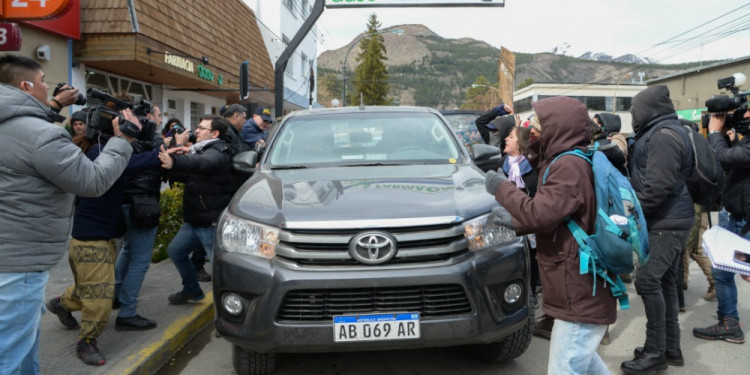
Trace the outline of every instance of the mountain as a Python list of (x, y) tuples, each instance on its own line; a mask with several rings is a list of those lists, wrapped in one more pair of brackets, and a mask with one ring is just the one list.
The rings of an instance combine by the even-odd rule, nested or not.
[[(390, 76), (391, 95), (403, 105), (429, 106), (440, 109), (458, 108), (463, 102), (468, 88), (481, 76), (496, 84), (498, 80), (498, 61), (500, 50), (483, 41), (470, 38), (450, 39), (441, 37), (423, 25), (396, 25), (385, 29), (382, 35), (388, 56), (386, 63)], [(516, 53), (514, 86), (532, 80), (537, 83), (614, 84), (629, 72), (634, 72), (631, 76), (640, 79), (637, 73), (643, 72), (643, 81), (672, 74), (697, 66), (701, 62), (670, 65), (660, 65), (649, 59), (643, 59), (629, 53), (616, 58), (602, 53), (589, 52), (577, 58), (565, 55), (567, 48), (563, 45), (553, 53)], [(348, 80), (353, 77), (352, 72), (357, 64), (356, 57), (359, 52), (358, 42), (361, 34), (348, 44), (338, 49), (325, 51), (318, 56), (318, 102), (327, 106), (332, 99), (341, 97), (342, 68), (346, 59)], [(389, 31), (403, 30), (403, 34), (397, 35)]]

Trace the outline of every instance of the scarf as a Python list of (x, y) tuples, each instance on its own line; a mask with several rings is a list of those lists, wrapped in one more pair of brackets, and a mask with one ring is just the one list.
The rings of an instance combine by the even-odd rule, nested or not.
[(520, 163), (526, 160), (523, 155), (512, 156), (508, 155), (508, 162), (509, 166), (508, 171), (508, 178), (520, 189), (524, 189), (525, 185), (520, 168)]
[(212, 138), (210, 139), (204, 140), (190, 146), (190, 154), (194, 154), (198, 152), (200, 152), (207, 146), (211, 143), (218, 140), (218, 138)]

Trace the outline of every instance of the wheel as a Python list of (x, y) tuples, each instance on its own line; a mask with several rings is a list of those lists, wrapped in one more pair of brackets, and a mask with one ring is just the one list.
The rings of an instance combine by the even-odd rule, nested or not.
[(276, 355), (272, 353), (259, 353), (247, 351), (237, 345), (233, 345), (233, 365), (236, 372), (240, 375), (258, 375), (271, 373), (275, 369), (276, 359)]
[(487, 344), (476, 345), (471, 347), (472, 355), (484, 362), (491, 363), (499, 363), (512, 360), (522, 355), (528, 348), (533, 337), (534, 325), (535, 321), (532, 313), (527, 322), (522, 328), (498, 342)]

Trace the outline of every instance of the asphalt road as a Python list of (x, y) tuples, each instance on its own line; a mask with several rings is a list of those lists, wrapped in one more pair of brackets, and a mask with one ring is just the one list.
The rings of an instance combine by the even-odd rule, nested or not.
[[(275, 375), (306, 374), (358, 375), (383, 374), (433, 375), (546, 374), (549, 342), (535, 337), (527, 351), (516, 360), (502, 364), (486, 364), (475, 360), (462, 348), (442, 348), (422, 350), (311, 354), (283, 354), (278, 357)], [(750, 344), (733, 344), (722, 341), (710, 341), (694, 338), (691, 328), (715, 324), (716, 302), (709, 302), (702, 299), (708, 285), (705, 278), (695, 263), (691, 261), (689, 289), (685, 291), (687, 312), (679, 314), (682, 331), (682, 348), (686, 363), (684, 367), (671, 367), (664, 373), (671, 375), (685, 374), (718, 375), (748, 374), (750, 370)], [(212, 329), (202, 334), (192, 342), (161, 371), (159, 375), (188, 374), (236, 374), (232, 366), (231, 346), (226, 340), (216, 337)], [(600, 346), (599, 352), (613, 374), (620, 374), (620, 362), (632, 359), (633, 348), (642, 345), (645, 339), (645, 318), (642, 304), (631, 283), (628, 287), (632, 306), (630, 310), (619, 311), (617, 324), (610, 326), (611, 344)], [(741, 319), (750, 320), (750, 284), (737, 277), (740, 301), (738, 306)]]

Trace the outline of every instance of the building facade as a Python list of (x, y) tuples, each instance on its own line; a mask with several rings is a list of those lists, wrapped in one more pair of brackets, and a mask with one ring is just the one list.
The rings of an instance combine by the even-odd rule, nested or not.
[(240, 64), (245, 60), (249, 61), (250, 96), (242, 102), (250, 108), (258, 105), (273, 106), (273, 71), (253, 12), (240, 0), (223, 0), (220, 6), (207, 6), (206, 2), (196, 0), (170, 1), (146, 0), (111, 0), (107, 1), (81, 0), (81, 39), (72, 43), (72, 73), (74, 85), (79, 88), (94, 88), (116, 97), (123, 97), (135, 102), (144, 99), (161, 106), (164, 118), (175, 117), (194, 130), (200, 116), (207, 114), (217, 114), (223, 104), (240, 102), (239, 91)]
[[(314, 0), (243, 0), (254, 12), (257, 17), (257, 23), (263, 37), (271, 65), (275, 67), (276, 62), (288, 44), (294, 37), (311, 12)], [(289, 59), (285, 70), (284, 85), (284, 114), (296, 110), (310, 108), (310, 97), (313, 101), (312, 106), (319, 107), (316, 101), (317, 95), (317, 47), (319, 36), (317, 28), (313, 27), (310, 33), (305, 37)], [(312, 94), (310, 89), (311, 83), (313, 87)], [(283, 114), (274, 114), (279, 117)]]
[(604, 84), (574, 84), (552, 83), (536, 83), (515, 91), (513, 95), (514, 99), (513, 105), (514, 111), (521, 119), (526, 119), (533, 111), (531, 103), (535, 101), (557, 96), (566, 96), (575, 98), (580, 100), (587, 106), (590, 116), (603, 112), (617, 113), (622, 121), (621, 133), (632, 133), (632, 117), (629, 111), (633, 97), (642, 90), (646, 88), (646, 84), (635, 81), (627, 81), (618, 85)]

